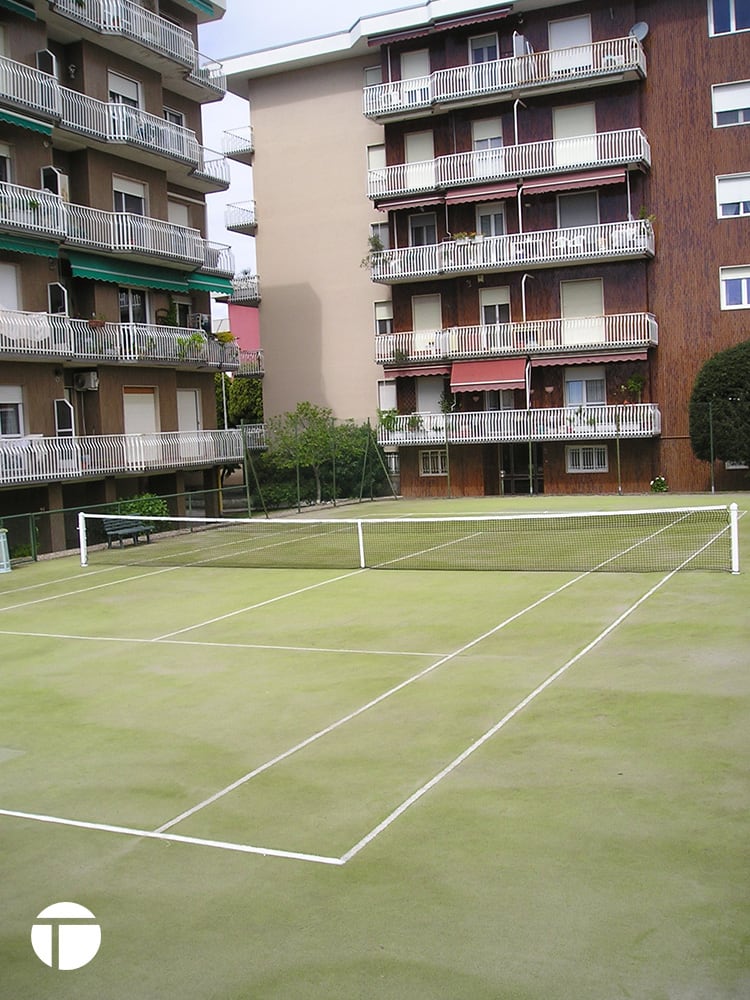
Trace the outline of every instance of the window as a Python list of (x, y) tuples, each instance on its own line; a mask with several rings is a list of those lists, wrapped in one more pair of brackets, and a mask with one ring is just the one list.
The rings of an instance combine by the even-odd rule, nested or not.
[(598, 196), (596, 192), (583, 192), (574, 194), (558, 195), (558, 222), (559, 228), (573, 228), (581, 226), (599, 225)]
[(146, 185), (120, 177), (113, 177), (113, 197), (114, 211), (142, 215), (146, 215)]
[(165, 107), (163, 110), (163, 115), (164, 119), (174, 125), (184, 127), (185, 123), (185, 117), (182, 112)]
[(717, 213), (719, 217), (733, 217), (750, 215), (750, 174), (738, 174), (736, 175), (720, 176), (716, 178), (717, 190)]
[(138, 323), (143, 324), (148, 322), (148, 298), (145, 289), (121, 287), (119, 291), (119, 310), (121, 323)]
[(420, 477), (435, 476), (447, 476), (447, 453), (445, 449), (435, 449), (433, 450), (421, 450), (419, 453), (419, 471)]
[(437, 241), (436, 215), (433, 213), (425, 213), (417, 215), (412, 215), (409, 219), (410, 246), (419, 246), (434, 245)]
[(750, 29), (750, 0), (709, 0), (709, 28), (710, 34), (715, 35), (725, 34)]
[(498, 38), (496, 33), (474, 37), (469, 40), (469, 57), (472, 64), (494, 61), (498, 60)]
[(11, 163), (11, 147), (5, 143), (0, 143), (0, 182), (12, 182)]
[(485, 236), (499, 236), (505, 234), (504, 207), (496, 204), (491, 206), (481, 206), (477, 208), (476, 219), (476, 232)]
[(750, 308), (750, 266), (742, 267), (725, 267), (720, 269), (721, 295), (721, 308), (726, 310), (733, 309), (745, 309)]
[(122, 104), (133, 108), (137, 108), (141, 107), (140, 93), (140, 86), (138, 82), (121, 76), (109, 71), (108, 76), (109, 102), (113, 103)]
[(182, 298), (175, 296), (173, 299), (175, 311), (176, 325), (181, 328), (188, 328), (190, 325), (189, 317), (194, 311), (190, 298)]
[(1, 385), (0, 390), (0, 437), (21, 437), (23, 432), (23, 396), (21, 386)]
[(382, 70), (381, 66), (374, 66), (372, 67), (366, 67), (364, 71), (364, 87), (378, 85), (382, 83)]
[(712, 103), (714, 119), (714, 127), (723, 127), (750, 123), (750, 81), (717, 84), (712, 87)]
[(591, 23), (589, 14), (550, 22), (548, 26), (550, 57), (550, 71), (554, 74), (577, 72), (592, 66), (593, 58)]
[(586, 366), (583, 365), (565, 369), (565, 406), (570, 407), (600, 405), (605, 405), (605, 378), (603, 366)]
[(571, 473), (608, 472), (608, 456), (607, 447), (602, 445), (590, 446), (576, 446), (567, 446), (565, 450), (566, 458), (566, 472)]
[(492, 325), (510, 322), (510, 291), (508, 286), (485, 289), (480, 289), (480, 309), (482, 325)]
[(0, 263), (0, 309), (14, 311), (19, 309), (19, 274), (17, 266), (9, 263)]
[(555, 166), (594, 164), (600, 159), (596, 135), (597, 129), (595, 103), (553, 108), (553, 147)]
[(384, 250), (390, 249), (390, 236), (389, 227), (387, 222), (382, 222), (380, 223), (375, 223), (370, 225), (370, 235), (372, 243), (379, 239), (380, 244)]
[(376, 334), (381, 335), (391, 334), (393, 331), (393, 307), (391, 301), (375, 302), (374, 304), (375, 326)]
[(395, 410), (397, 407), (397, 400), (396, 381), (395, 380), (383, 380), (378, 382), (378, 408), (383, 411), (390, 410)]

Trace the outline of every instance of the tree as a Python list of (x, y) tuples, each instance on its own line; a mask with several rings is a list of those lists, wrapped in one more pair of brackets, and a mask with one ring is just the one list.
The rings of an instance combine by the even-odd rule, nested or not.
[(243, 423), (263, 423), (263, 408), (262, 383), (260, 379), (241, 377), (231, 377), (226, 374), (215, 374), (217, 427), (224, 428), (224, 401), (222, 391), (222, 378), (224, 382), (227, 404), (228, 426), (235, 427)]
[(692, 449), (697, 458), (706, 461), (713, 459), (750, 464), (750, 339), (732, 348), (719, 352), (705, 362), (696, 377), (689, 404), (689, 426)]
[(294, 411), (272, 418), (268, 423), (269, 446), (278, 465), (285, 468), (307, 468), (311, 470), (315, 481), (316, 502), (320, 504), (322, 497), (322, 468), (325, 463), (331, 461), (333, 452), (332, 443), (333, 414), (330, 409), (306, 401), (298, 403)]

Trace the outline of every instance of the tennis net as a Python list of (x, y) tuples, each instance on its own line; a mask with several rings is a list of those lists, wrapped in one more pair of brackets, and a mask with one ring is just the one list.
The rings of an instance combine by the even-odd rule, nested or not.
[(679, 569), (739, 571), (736, 504), (730, 505), (608, 512), (508, 514), (483, 516), (298, 519), (250, 519), (117, 516), (118, 534), (112, 535), (112, 515), (79, 513), (81, 564), (99, 563), (176, 566), (351, 569), (358, 568), (443, 570), (663, 572)]

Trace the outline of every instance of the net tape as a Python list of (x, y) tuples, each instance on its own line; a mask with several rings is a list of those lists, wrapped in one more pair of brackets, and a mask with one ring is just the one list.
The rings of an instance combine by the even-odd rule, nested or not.
[(170, 518), (117, 515), (118, 521), (149, 526), (152, 541), (124, 539), (107, 546), (106, 515), (82, 513), (79, 517), (83, 566), (91, 561), (172, 566), (351, 569), (364, 568), (439, 570), (665, 572), (677, 569), (732, 570), (732, 518), (726, 505), (614, 512), (548, 513), (456, 517), (288, 519)]

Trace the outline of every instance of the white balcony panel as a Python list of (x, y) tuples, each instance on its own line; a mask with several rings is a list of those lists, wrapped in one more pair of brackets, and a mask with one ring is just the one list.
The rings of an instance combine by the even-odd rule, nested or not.
[(568, 352), (572, 343), (580, 351), (642, 350), (658, 345), (658, 328), (656, 319), (651, 313), (628, 313), (571, 319), (558, 318), (523, 322), (459, 327), (435, 330), (427, 338), (424, 331), (411, 331), (375, 336), (375, 359), (377, 363), (390, 365), (429, 360), (453, 360), (525, 355), (544, 355), (557, 352)]
[(236, 203), (228, 204), (225, 209), (224, 222), (226, 229), (231, 231), (250, 234), (254, 234), (257, 230), (256, 204), (254, 200), (242, 203)]
[(45, 190), (0, 182), (0, 229), (21, 232), (32, 235), (44, 236), (61, 239), (66, 231), (66, 222), (65, 205), (60, 196)]
[(110, 252), (158, 257), (202, 265), (208, 250), (207, 241), (203, 240), (199, 231), (148, 217), (126, 213), (112, 213), (79, 205), (68, 204), (64, 207), (68, 218), (66, 240), (70, 244)]
[(60, 115), (61, 107), (60, 87), (55, 78), (34, 68), (0, 55), (0, 103), (26, 110), (37, 116), (56, 119)]
[(641, 404), (519, 410), (498, 410), (441, 414), (427, 413), (396, 416), (393, 427), (378, 429), (378, 443), (384, 446), (438, 446), (446, 444), (465, 444), (537, 441), (604, 440), (657, 437), (661, 432), (661, 415), (657, 404)]
[(232, 280), (232, 293), (230, 299), (232, 303), (243, 304), (253, 304), (259, 302), (261, 297), (258, 275), (237, 275)]
[(201, 146), (199, 148), (198, 163), (192, 172), (194, 176), (203, 179), (219, 188), (228, 188), (231, 180), (229, 165), (224, 155)]
[(251, 126), (246, 126), (224, 131), (223, 136), (223, 151), (227, 157), (247, 165), (252, 164), (255, 149), (253, 130)]
[(229, 245), (215, 243), (205, 240), (203, 244), (203, 258), (201, 270), (212, 274), (231, 278), (235, 271), (235, 263), (233, 251)]
[(199, 53), (196, 53), (196, 59), (186, 78), (192, 82), (213, 92), (217, 99), (221, 97), (226, 93), (227, 83), (222, 64)]
[(265, 372), (263, 350), (239, 350), (239, 365), (235, 373), (238, 376), (262, 376)]

